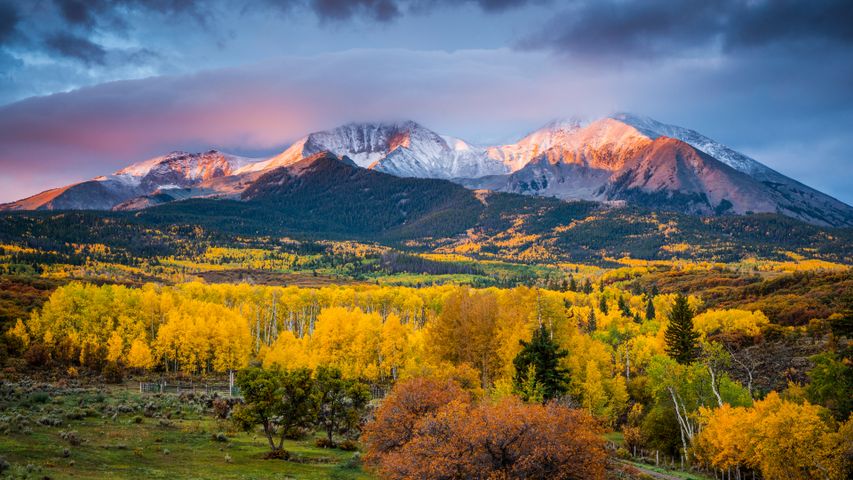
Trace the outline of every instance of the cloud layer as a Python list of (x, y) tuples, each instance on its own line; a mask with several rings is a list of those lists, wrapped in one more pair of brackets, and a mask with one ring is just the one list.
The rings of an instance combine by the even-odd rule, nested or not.
[(177, 149), (221, 148), (240, 152), (271, 153), (300, 135), (348, 121), (411, 118), (437, 130), (482, 143), (508, 142), (554, 117), (578, 115), (592, 117), (623, 109), (696, 129), (798, 179), (849, 202), (853, 198), (845, 173), (852, 168), (850, 131), (853, 124), (853, 3), (846, 0), (702, 0), (285, 0), (44, 0), (36, 2), (0, 1), (0, 106), (0, 200), (13, 200), (51, 187), (109, 172), (134, 161)]
[[(65, 174), (66, 182), (111, 172), (127, 164), (178, 149), (199, 150), (211, 147), (240, 152), (273, 152), (306, 133), (355, 120), (415, 119), (434, 129), (481, 143), (510, 141), (553, 118), (578, 115), (592, 118), (617, 110), (629, 110), (693, 128), (747, 152), (777, 152), (781, 137), (793, 151), (808, 151), (808, 144), (833, 145), (847, 138), (853, 111), (850, 93), (840, 105), (835, 94), (796, 100), (801, 85), (826, 76), (828, 67), (816, 63), (799, 81), (772, 84), (780, 68), (755, 67), (750, 60), (698, 63), (693, 60), (625, 71), (553, 63), (547, 54), (496, 50), (448, 52), (421, 52), (385, 49), (352, 51), (304, 57), (285, 57), (251, 66), (111, 83), (46, 97), (34, 98), (0, 108), (0, 165), (5, 173), (0, 181), (2, 200), (16, 199), (56, 185), (57, 172)], [(827, 174), (829, 170), (850, 166), (846, 153), (836, 148), (823, 148), (819, 157), (803, 162), (785, 156), (757, 159), (848, 201), (852, 200), (843, 178)], [(848, 69), (839, 84), (853, 75)], [(752, 78), (752, 84), (743, 85), (744, 77)]]

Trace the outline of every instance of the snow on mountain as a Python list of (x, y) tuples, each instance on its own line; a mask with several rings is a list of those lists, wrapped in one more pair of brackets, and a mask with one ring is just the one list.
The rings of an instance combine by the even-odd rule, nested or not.
[[(259, 160), (227, 154), (215, 150), (211, 150), (203, 153), (190, 153), (178, 151), (133, 164), (118, 171), (108, 177), (99, 177), (99, 179), (115, 179), (139, 185), (147, 184), (152, 187), (154, 183), (173, 180), (173, 184), (180, 186), (187, 186), (217, 177), (232, 175), (242, 168), (257, 164)], [(159, 185), (166, 185), (169, 183), (159, 183)]]
[(722, 213), (777, 212), (820, 225), (853, 225), (853, 208), (791, 179), (730, 148), (692, 130), (621, 112), (589, 123), (573, 119), (552, 121), (512, 144), (481, 147), (452, 136), (441, 135), (413, 121), (378, 123), (353, 123), (307, 135), (277, 155), (264, 160), (244, 158), (211, 150), (204, 153), (175, 152), (128, 166), (110, 175), (49, 191), (10, 204), (0, 205), (0, 209), (124, 208), (135, 209), (186, 198), (239, 198), (259, 177), (277, 168), (297, 165), (305, 159), (324, 152), (351, 159), (357, 166), (403, 177), (450, 179), (472, 188), (601, 201), (619, 200), (663, 208), (673, 208), (704, 214)]
[(692, 146), (741, 172), (751, 175), (767, 175), (771, 169), (755, 160), (690, 129), (662, 123), (648, 117), (641, 116), (628, 113), (616, 113), (610, 118), (632, 126), (653, 140), (662, 136), (678, 139)]
[(443, 178), (470, 177), (505, 173), (509, 170), (500, 162), (489, 157), (483, 148), (476, 147), (454, 137), (444, 137), (412, 121), (388, 123), (352, 123), (330, 130), (312, 133), (296, 142), (282, 153), (265, 161), (241, 169), (237, 172), (262, 171), (293, 164), (316, 153), (327, 151), (339, 156), (346, 156), (359, 166), (403, 177)]

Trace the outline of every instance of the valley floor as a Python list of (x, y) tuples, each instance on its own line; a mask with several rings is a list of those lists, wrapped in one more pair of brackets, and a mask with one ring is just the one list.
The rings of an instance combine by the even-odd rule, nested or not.
[(114, 478), (134, 479), (179, 478), (208, 479), (373, 479), (359, 466), (358, 453), (315, 447), (313, 436), (300, 441), (286, 441), (285, 448), (295, 456), (293, 461), (267, 460), (263, 458), (268, 449), (264, 435), (235, 431), (228, 421), (215, 419), (200, 403), (175, 396), (139, 395), (128, 387), (68, 389), (40, 386), (18, 398), (12, 392), (19, 389), (6, 384), (3, 401), (7, 408), (0, 411), (0, 451), (10, 465), (12, 478), (91, 479)]

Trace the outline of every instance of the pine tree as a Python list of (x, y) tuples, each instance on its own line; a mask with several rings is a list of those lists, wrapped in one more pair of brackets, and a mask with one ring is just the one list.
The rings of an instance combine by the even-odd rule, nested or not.
[(587, 277), (584, 282), (583, 287), (583, 293), (587, 294), (587, 295), (591, 293), (592, 291), (592, 286), (590, 281)]
[(530, 342), (520, 341), (522, 348), (513, 361), (515, 372), (513, 380), (515, 389), (525, 401), (546, 401), (558, 397), (567, 391), (568, 371), (560, 366), (560, 360), (568, 355), (568, 352), (560, 348), (552, 338), (546, 326), (541, 326), (534, 333)]
[(651, 320), (654, 319), (656, 314), (654, 305), (652, 300), (652, 296), (647, 299), (646, 311), (645, 315), (647, 320)]
[(589, 333), (590, 333), (594, 332), (597, 328), (597, 327), (594, 308), (590, 308), (590, 312), (587, 319), (587, 328)]
[(687, 298), (680, 294), (676, 298), (672, 309), (669, 315), (669, 323), (665, 333), (666, 353), (680, 364), (689, 364), (698, 357), (699, 352), (698, 339), (700, 334), (693, 329), (693, 317), (694, 313), (690, 307)]
[(574, 276), (570, 274), (569, 283), (569, 290), (573, 292), (577, 292), (578, 290), (577, 282), (575, 280)]
[(599, 305), (599, 309), (606, 315), (608, 312), (608, 307), (606, 297), (602, 296), (601, 295)]
[(618, 307), (620, 310), (623, 316), (624, 316), (628, 318), (632, 317), (630, 309), (627, 303), (624, 298), (620, 295), (619, 299), (618, 300)]

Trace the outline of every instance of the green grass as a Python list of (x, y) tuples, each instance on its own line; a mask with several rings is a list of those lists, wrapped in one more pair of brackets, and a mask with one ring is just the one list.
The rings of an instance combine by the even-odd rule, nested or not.
[(624, 443), (624, 436), (622, 432), (612, 431), (614, 432), (608, 432), (603, 435), (606, 440), (613, 443), (618, 446), (622, 446)]
[(662, 467), (637, 462), (629, 460), (624, 460), (624, 462), (639, 468), (676, 477), (685, 480), (710, 480), (710, 477), (691, 472), (687, 472), (679, 470), (672, 470)]
[[(0, 417), (22, 412), (32, 420), (29, 433), (11, 433), (0, 436), (0, 454), (13, 465), (12, 472), (18, 476), (36, 478), (47, 476), (54, 479), (70, 478), (81, 479), (119, 478), (134, 479), (179, 478), (208, 479), (369, 479), (373, 477), (350, 463), (354, 453), (315, 447), (313, 437), (302, 441), (285, 441), (285, 447), (295, 457), (295, 461), (267, 460), (262, 458), (268, 450), (265, 437), (260, 431), (255, 434), (234, 431), (229, 422), (212, 418), (211, 414), (193, 406), (182, 405), (176, 397), (163, 399), (163, 412), (172, 412), (172, 426), (161, 426), (160, 419), (143, 417), (142, 424), (136, 424), (133, 418), (143, 416), (138, 412), (119, 414), (99, 413), (77, 420), (63, 419), (63, 426), (51, 427), (36, 424), (38, 419), (44, 416), (62, 418), (69, 412), (88, 407), (93, 412), (103, 411), (105, 406), (122, 404), (139, 405), (155, 399), (125, 392), (112, 392), (100, 403), (96, 394), (76, 393), (55, 396), (46, 404), (14, 405), (0, 412)], [(60, 431), (76, 431), (83, 444), (74, 446), (60, 437)], [(226, 432), (228, 442), (216, 442), (211, 436), (218, 432)], [(68, 449), (69, 457), (64, 456), (64, 449)]]

